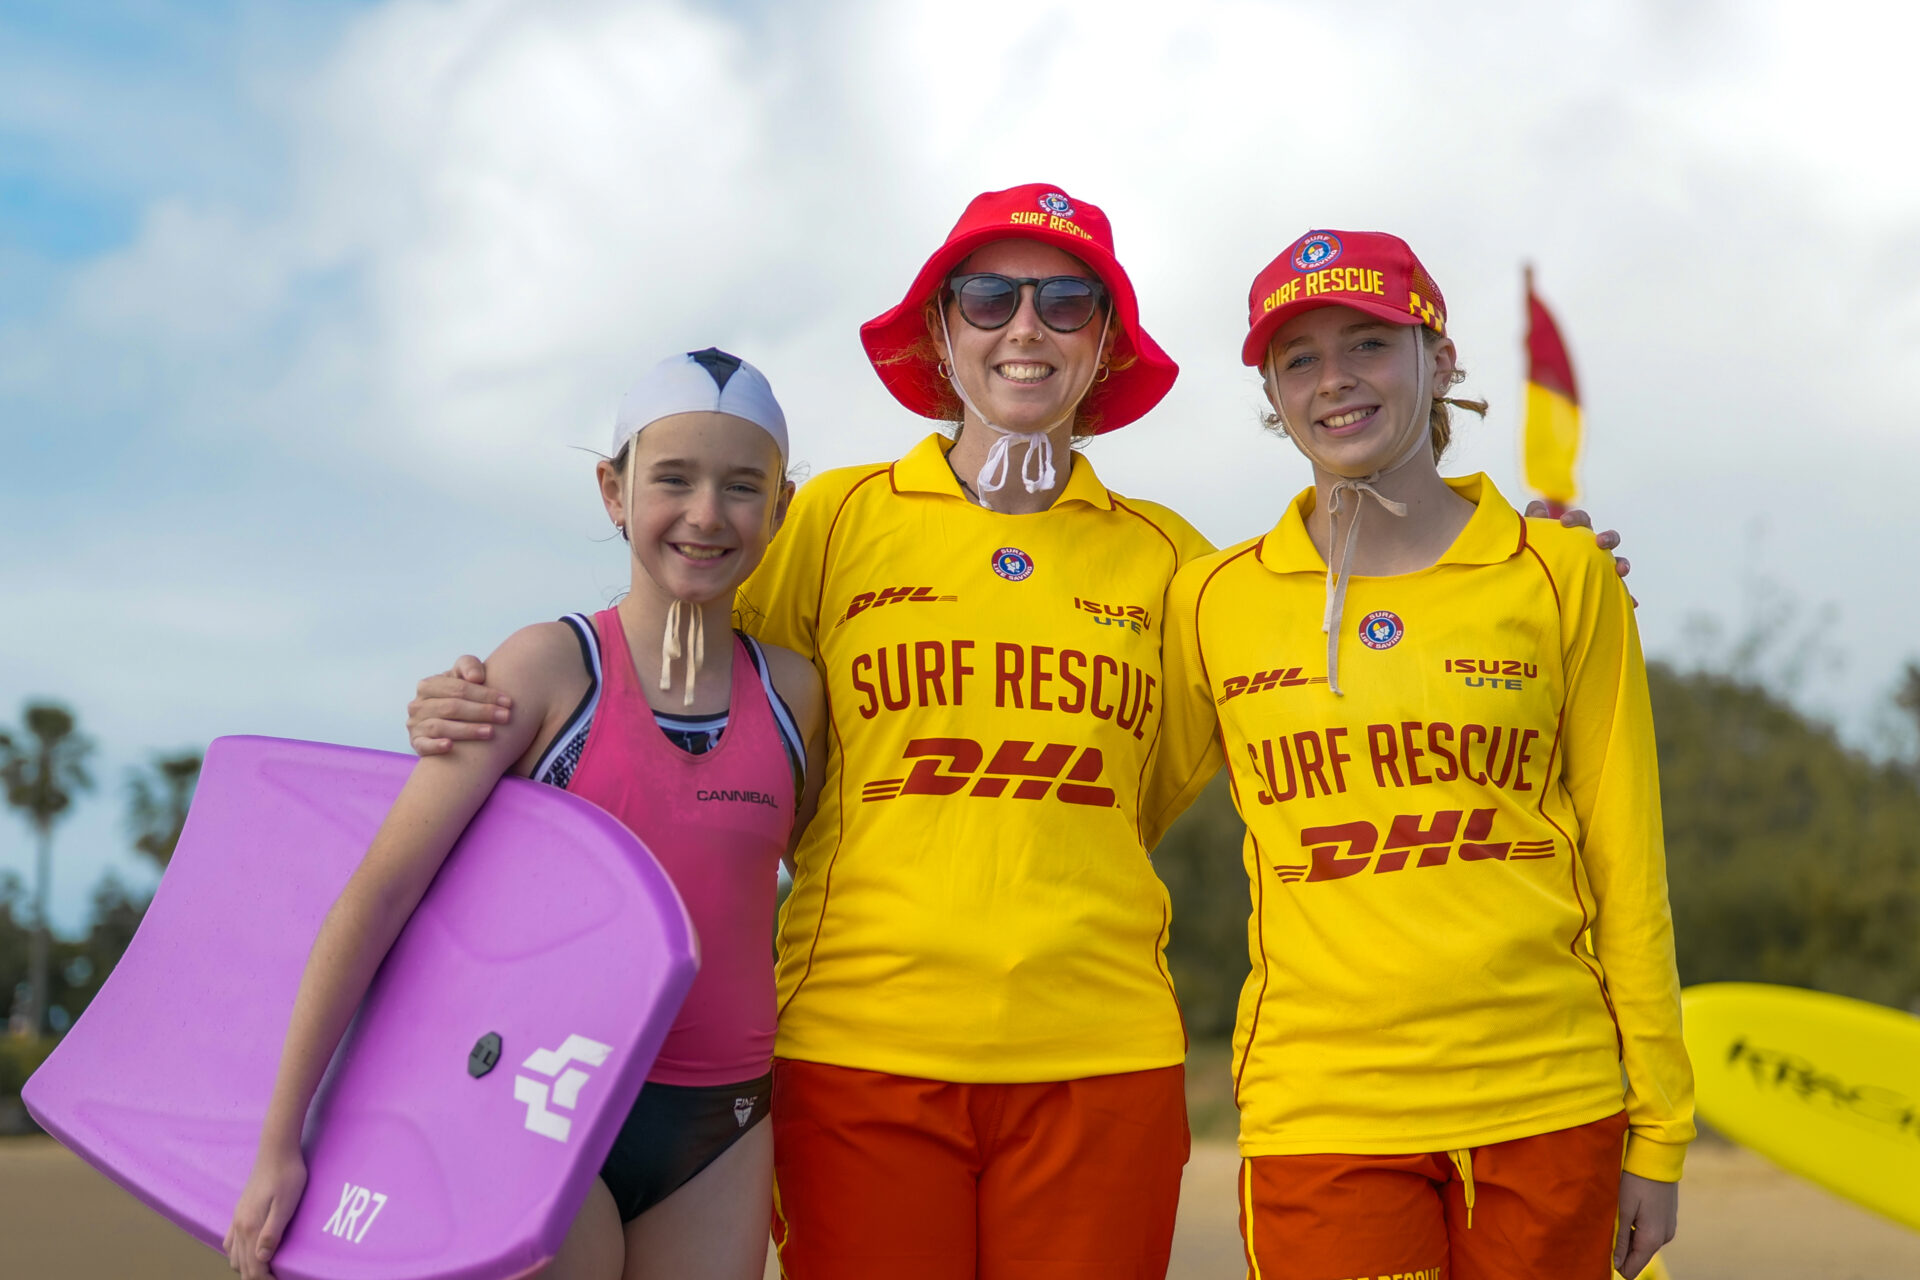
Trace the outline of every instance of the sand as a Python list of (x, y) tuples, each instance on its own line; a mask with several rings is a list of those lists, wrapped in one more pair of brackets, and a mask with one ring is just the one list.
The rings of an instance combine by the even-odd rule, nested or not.
[[(1692, 1153), (1682, 1195), (1681, 1234), (1665, 1255), (1674, 1280), (1909, 1280), (1920, 1275), (1920, 1234), (1881, 1220), (1728, 1145), (1702, 1142)], [(230, 1274), (222, 1258), (185, 1236), (48, 1138), (0, 1138), (0, 1275), (9, 1280), (213, 1280)], [(1244, 1274), (1233, 1201), (1238, 1158), (1227, 1143), (1198, 1143), (1186, 1175), (1171, 1280), (1231, 1280)]]

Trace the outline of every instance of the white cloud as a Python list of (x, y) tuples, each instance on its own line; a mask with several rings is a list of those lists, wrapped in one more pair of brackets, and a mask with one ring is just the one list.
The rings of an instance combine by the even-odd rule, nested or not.
[[(1236, 357), (1248, 279), (1307, 225), (1396, 229), (1415, 244), (1448, 291), (1456, 337), (1494, 416), (1464, 430), (1455, 465), (1488, 470), (1517, 499), (1511, 439), (1519, 388), (1519, 266), (1531, 258), (1571, 340), (1589, 405), (1589, 492), (1601, 517), (1627, 531), (1650, 644), (1672, 649), (1695, 608), (1738, 619), (1755, 564), (1809, 599), (1841, 602), (1849, 667), (1829, 697), (1859, 719), (1912, 646), (1920, 605), (1878, 575), (1920, 531), (1904, 490), (1920, 466), (1906, 390), (1920, 381), (1920, 197), (1897, 136), (1910, 129), (1901, 63), (1916, 19), (1856, 0), (1826, 5), (1388, 3), (1367, 11), (1214, 0), (1182, 4), (857, 3), (733, 12), (689, 3), (404, 0), (366, 12), (312, 62), (232, 105), (282, 144), (284, 182), (237, 198), (218, 184), (158, 192), (132, 244), (58, 281), (50, 313), (0, 331), (0, 394), (34, 409), (30, 456), (56, 460), (0, 532), (39, 539), (45, 557), (11, 568), (0, 589), (43, 621), (0, 629), (0, 716), (29, 690), (92, 698), (102, 732), (158, 745), (237, 728), (394, 742), (399, 696), (414, 675), (525, 620), (604, 600), (622, 575), (573, 445), (599, 445), (625, 381), (661, 352), (715, 342), (766, 368), (791, 410), (797, 456), (817, 469), (895, 454), (926, 428), (893, 405), (863, 361), (856, 326), (892, 303), (972, 193), (1046, 179), (1108, 209), (1153, 332), (1185, 369), (1162, 410), (1094, 447), (1093, 460), (1118, 488), (1168, 501), (1221, 540), (1260, 530), (1308, 473), (1289, 448), (1257, 429), (1258, 386)], [(138, 675), (113, 665), (113, 628), (133, 618), (143, 641)]]

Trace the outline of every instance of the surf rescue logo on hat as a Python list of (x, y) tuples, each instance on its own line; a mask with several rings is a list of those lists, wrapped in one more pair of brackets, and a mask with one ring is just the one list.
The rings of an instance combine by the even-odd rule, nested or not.
[(1297, 271), (1304, 272), (1315, 271), (1331, 264), (1341, 255), (1343, 247), (1338, 237), (1329, 232), (1312, 232), (1301, 239), (1292, 258), (1292, 264)]
[(1065, 195), (1058, 192), (1051, 192), (1038, 197), (1038, 206), (1045, 212), (1060, 217), (1071, 217), (1075, 211), (1071, 202)]
[(1393, 611), (1381, 610), (1368, 614), (1361, 622), (1359, 632), (1362, 642), (1370, 648), (1380, 650), (1391, 648), (1399, 642), (1405, 633), (1404, 623)]
[(1004, 579), (1013, 582), (1024, 581), (1032, 575), (1034, 568), (1034, 563), (1031, 557), (1021, 550), (1010, 546), (998, 549), (994, 554), (992, 561), (993, 572)]

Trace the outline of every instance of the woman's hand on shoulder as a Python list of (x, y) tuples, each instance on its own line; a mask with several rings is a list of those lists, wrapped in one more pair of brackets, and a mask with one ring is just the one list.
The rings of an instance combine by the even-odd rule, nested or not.
[[(1600, 549), (1613, 553), (1615, 571), (1623, 580), (1631, 573), (1631, 561), (1615, 551), (1622, 541), (1618, 531), (1609, 529), (1595, 533), (1595, 543)], [(1558, 515), (1558, 522), (1564, 527), (1593, 529), (1591, 515), (1582, 508), (1571, 508)], [(1524, 513), (1526, 517), (1544, 519), (1553, 518), (1547, 503), (1536, 499), (1528, 504)], [(1637, 598), (1632, 601), (1637, 608)]]
[(297, 1146), (290, 1152), (259, 1154), (237, 1204), (223, 1244), (231, 1268), (247, 1280), (272, 1280), (271, 1260), (302, 1197), (307, 1181), (307, 1167)]
[[(525, 626), (511, 635), (482, 662), (463, 655), (451, 676), (433, 677), (421, 682), (422, 689), (437, 681), (447, 681), (488, 699), (484, 704), (462, 697), (451, 700), (458, 705), (441, 709), (458, 713), (465, 707), (468, 720), (438, 718), (449, 728), (462, 727), (470, 732), (453, 736), (476, 743), (474, 747), (452, 754), (457, 759), (490, 759), (501, 772), (508, 772), (531, 746), (553, 709), (564, 701), (568, 710), (578, 702), (588, 679), (576, 634), (566, 622), (552, 621)], [(453, 742), (440, 751), (421, 750), (420, 738), (449, 735), (422, 735), (411, 720), (408, 727), (417, 751), (424, 756), (448, 756)], [(469, 671), (479, 678), (471, 682), (457, 678), (461, 671)], [(434, 700), (416, 698), (412, 708), (421, 708)]]
[(496, 726), (512, 722), (513, 699), (488, 685), (487, 666), (477, 657), (462, 654), (446, 672), (422, 678), (416, 685), (416, 696), (408, 705), (407, 733), (413, 749), (422, 757), (450, 753), (455, 742), (490, 739)]
[[(522, 705), (529, 689), (512, 687), (530, 680), (536, 685), (577, 683), (582, 673), (579, 643), (569, 623), (552, 621), (525, 626), (508, 638), (485, 662), (472, 655), (461, 655), (446, 672), (420, 679), (408, 708), (407, 732), (411, 746), (420, 757), (447, 755), (457, 742), (485, 742), (522, 728), (522, 717), (532, 720), (531, 731), (539, 730), (541, 714)], [(515, 667), (510, 676), (499, 669), (503, 661)]]

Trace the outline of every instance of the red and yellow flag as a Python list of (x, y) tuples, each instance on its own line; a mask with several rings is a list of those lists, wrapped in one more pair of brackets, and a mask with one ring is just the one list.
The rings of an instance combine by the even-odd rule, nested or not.
[(1555, 508), (1564, 508), (1578, 496), (1574, 470), (1581, 440), (1581, 419), (1577, 387), (1569, 355), (1557, 325), (1534, 290), (1531, 267), (1526, 268), (1528, 369), (1523, 444), (1524, 475), (1528, 486)]

